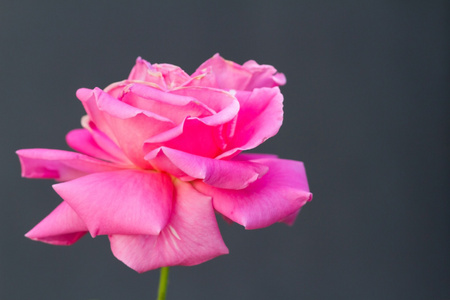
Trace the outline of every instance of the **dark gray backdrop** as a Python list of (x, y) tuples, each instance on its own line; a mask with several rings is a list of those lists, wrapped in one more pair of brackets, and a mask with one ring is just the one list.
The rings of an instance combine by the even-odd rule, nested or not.
[(202, 62), (217, 52), (239, 64), (251, 59), (273, 65), (287, 75), (288, 83), (282, 90), (285, 96), (285, 120), (280, 133), (256, 150), (305, 162), (314, 200), (303, 209), (294, 227), (276, 225), (263, 230), (247, 231), (237, 225), (219, 224), (230, 254), (198, 266), (171, 268), (169, 299), (450, 299), (449, 142), (449, 1), (390, 1), (284, 1), (142, 1), (77, 1), (62, 4), (58, 1), (0, 1), (0, 85), (2, 106), (1, 185), (0, 299), (154, 299), (156, 294), (158, 270), (139, 275), (113, 258), (106, 237), (86, 237), (72, 247), (55, 247), (28, 240), (22, 236), (61, 201), (51, 188), (52, 182), (21, 179), (18, 161), (14, 154), (16, 149), (38, 147), (68, 149), (63, 138), (70, 129), (78, 128), (83, 109), (74, 92), (80, 87), (104, 87), (127, 76), (137, 55), (154, 62), (178, 64), (190, 73)]

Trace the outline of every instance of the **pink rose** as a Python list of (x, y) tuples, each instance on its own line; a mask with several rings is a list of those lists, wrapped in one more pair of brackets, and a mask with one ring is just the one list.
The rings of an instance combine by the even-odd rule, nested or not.
[(79, 89), (77, 95), (88, 114), (82, 118), (83, 129), (75, 129), (67, 134), (67, 144), (77, 152), (46, 149), (26, 149), (17, 151), (22, 165), (22, 176), (30, 178), (52, 178), (62, 182), (52, 186), (64, 201), (25, 236), (31, 239), (57, 245), (71, 245), (88, 232), (93, 236), (108, 234), (114, 256), (135, 270), (141, 272), (164, 266), (198, 264), (228, 252), (219, 232), (215, 217), (215, 209), (225, 217), (250, 229), (262, 228), (277, 222), (292, 224), (301, 207), (311, 199), (304, 168), (301, 162), (280, 159), (273, 155), (240, 153), (257, 146), (278, 132), (283, 118), (282, 102), (283, 98), (278, 86), (285, 84), (285, 77), (270, 66), (249, 61), (242, 65), (227, 61), (217, 54), (204, 63), (190, 76), (177, 66), (166, 64), (151, 64), (139, 57), (127, 80), (111, 84), (106, 89)]

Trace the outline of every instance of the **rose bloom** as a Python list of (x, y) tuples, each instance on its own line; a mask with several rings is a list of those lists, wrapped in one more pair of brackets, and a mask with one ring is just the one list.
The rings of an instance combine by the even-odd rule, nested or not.
[(55, 245), (71, 245), (88, 232), (91, 236), (108, 235), (113, 254), (132, 269), (141, 272), (165, 266), (198, 264), (228, 252), (220, 234), (215, 215), (216, 210), (226, 219), (242, 225), (247, 229), (263, 228), (277, 222), (292, 224), (302, 206), (311, 199), (303, 163), (295, 161), (280, 159), (273, 155), (240, 153), (257, 146), (277, 133), (283, 121), (282, 96), (278, 87), (286, 83), (285, 77), (271, 66), (249, 61), (241, 65), (225, 60), (217, 54), (204, 63), (190, 76), (177, 66), (166, 64), (151, 64), (139, 57), (127, 80), (114, 83), (103, 89), (79, 89), (76, 94), (88, 114), (82, 118), (82, 128), (69, 132), (66, 138), (68, 145), (77, 152), (46, 149), (25, 149), (17, 151), (22, 167), (22, 176), (30, 178), (49, 178), (60, 181), (52, 187), (64, 201), (25, 236), (31, 239)]

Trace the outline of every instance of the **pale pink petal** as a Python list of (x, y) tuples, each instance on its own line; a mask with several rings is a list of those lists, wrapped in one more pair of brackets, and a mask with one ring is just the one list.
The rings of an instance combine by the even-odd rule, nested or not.
[(266, 88), (256, 89), (251, 92), (240, 91), (235, 94), (240, 103), (240, 110), (234, 130), (234, 135), (227, 145), (227, 150), (217, 158), (222, 158), (227, 157), (238, 151), (252, 149), (259, 145), (269, 138), (275, 135), (281, 126), (283, 119), (283, 97), (278, 87)]
[(75, 211), (85, 223), (93, 237), (105, 234), (158, 234), (168, 222), (171, 212), (173, 192), (173, 187), (169, 176), (160, 172), (135, 170), (122, 170), (122, 171), (99, 173), (89, 175), (67, 182), (54, 185), (55, 190)]
[[(194, 187), (204, 194), (213, 196), (213, 203), (216, 210), (230, 219), (242, 225), (247, 229), (253, 229), (265, 227), (277, 222), (287, 221), (289, 223), (293, 222), (292, 215), (297, 213), (304, 204), (312, 199), (312, 195), (309, 191), (306, 175), (303, 163), (295, 161), (271, 158), (259, 158), (251, 161), (265, 165), (270, 168), (265, 176), (250, 184), (247, 188), (239, 190), (233, 190), (221, 189), (210, 186), (200, 181), (194, 182)], [(240, 159), (245, 159), (245, 155), (241, 155)]]
[[(132, 70), (127, 81), (128, 83), (133, 82), (141, 82), (153, 86), (161, 88), (163, 90), (170, 90), (179, 86), (183, 85), (187, 82), (191, 80), (190, 76), (183, 71), (180, 67), (174, 65), (168, 64), (155, 64), (151, 65), (150, 63), (139, 57), (136, 59), (136, 64)], [(105, 91), (111, 92), (111, 90), (114, 95), (117, 92), (113, 91), (115, 84), (106, 87)]]
[(174, 65), (168, 64), (155, 64), (152, 66), (155, 70), (159, 71), (164, 79), (166, 88), (170, 90), (183, 85), (192, 79), (192, 78), (179, 67)]
[(162, 73), (152, 66), (149, 62), (145, 60), (140, 57), (136, 58), (136, 63), (129, 75), (128, 79), (121, 82), (111, 84), (106, 88), (104, 90), (114, 96), (121, 92), (119, 86), (133, 82), (144, 82), (147, 84), (164, 89), (167, 89), (166, 84)]
[(84, 88), (79, 88), (76, 93), (77, 98), (81, 101), (85, 109), (87, 114), (89, 115), (90, 121), (94, 122), (96, 127), (103, 132), (112, 139), (114, 139), (114, 137), (105, 118), (104, 114), (99, 108), (97, 102), (97, 98), (101, 95), (101, 90), (97, 88), (93, 90)]
[[(120, 100), (124, 95), (127, 91), (129, 87), (136, 84), (140, 84), (152, 87), (156, 89), (164, 91), (166, 90), (165, 86), (161, 86), (157, 83), (146, 81), (142, 81), (134, 80), (136, 81), (127, 80), (123, 80), (125, 81), (121, 81), (110, 84), (110, 85), (103, 89), (104, 92), (115, 98)], [(162, 75), (158, 72), (161, 81), (162, 80), (163, 81)], [(162, 84), (165, 85), (164, 81)]]
[(22, 177), (33, 178), (54, 179), (60, 181), (65, 181), (70, 180), (92, 173), (118, 170), (121, 168), (113, 164), (78, 153), (68, 151), (48, 149), (21, 149), (16, 152), (19, 158), (22, 168)]
[(156, 169), (167, 172), (183, 180), (189, 181), (195, 179), (200, 179), (207, 184), (213, 186), (228, 189), (242, 189), (246, 187), (251, 183), (260, 178), (267, 172), (268, 168), (265, 166), (256, 162), (233, 160), (220, 160), (208, 158), (190, 154), (170, 148), (163, 147), (148, 154), (146, 157), (149, 161)]
[(154, 70), (149, 62), (144, 59), (143, 60), (140, 56), (136, 59), (136, 63), (129, 75), (128, 80), (145, 81), (146, 81), (149, 74), (150, 73), (154, 71)]
[(170, 120), (153, 113), (131, 106), (123, 102), (96, 88), (92, 91), (84, 89), (78, 90), (77, 95), (82, 102), (92, 122), (116, 144), (120, 147), (129, 159), (136, 165), (143, 168), (149, 167), (143, 158), (144, 154), (142, 148), (144, 141), (151, 137), (167, 130), (176, 125)]
[(129, 75), (128, 80), (135, 80), (146, 81), (148, 74), (153, 71), (153, 69), (150, 63), (140, 57), (136, 58), (136, 63)]
[(188, 183), (175, 181), (176, 197), (170, 221), (159, 235), (141, 235), (137, 236), (127, 235), (110, 235), (111, 248), (114, 255), (128, 266), (140, 273), (161, 267), (180, 265), (189, 266), (199, 264), (223, 254), (228, 254), (228, 250), (223, 241), (218, 228), (210, 197), (200, 194)]
[(62, 202), (57, 208), (24, 236), (34, 240), (55, 245), (71, 245), (80, 239), (83, 235), (87, 233), (87, 228), (83, 221), (78, 216), (70, 207), (66, 202)]
[(212, 87), (227, 90), (244, 90), (250, 81), (252, 76), (251, 72), (240, 65), (222, 58), (219, 54), (215, 54), (214, 56), (202, 64), (191, 76), (194, 79), (188, 84), (194, 86), (199, 86)]
[(245, 90), (250, 91), (256, 88), (267, 87), (273, 87), (283, 85), (286, 83), (286, 79), (283, 73), (277, 73), (277, 70), (273, 66), (267, 65), (260, 65), (254, 61), (250, 60), (243, 64), (243, 67), (248, 70), (252, 73), (252, 77), (245, 89)]

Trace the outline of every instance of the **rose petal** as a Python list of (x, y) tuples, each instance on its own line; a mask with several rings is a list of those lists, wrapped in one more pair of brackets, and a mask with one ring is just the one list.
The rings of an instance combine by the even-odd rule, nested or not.
[(239, 111), (240, 106), (238, 101), (233, 94), (225, 91), (206, 87), (182, 87), (170, 92), (172, 94), (196, 99), (199, 102), (205, 105), (215, 113), (214, 115), (208, 115), (202, 119), (205, 124), (211, 125), (217, 125), (225, 123), (233, 119)]
[(247, 69), (252, 73), (252, 77), (244, 90), (250, 91), (256, 88), (269, 87), (273, 87), (283, 85), (286, 83), (286, 79), (283, 73), (277, 73), (277, 70), (273, 66), (267, 65), (260, 65), (253, 60), (250, 60), (243, 64), (243, 68)]
[(76, 129), (70, 131), (66, 136), (66, 141), (69, 146), (73, 149), (84, 154), (97, 158), (109, 161), (113, 161), (116, 159), (99, 147), (88, 130), (84, 129)]
[[(128, 78), (128, 82), (131, 81), (140, 81), (149, 83), (153, 83), (163, 88), (167, 88), (165, 82), (161, 73), (154, 68), (152, 66), (149, 62), (145, 60), (140, 57), (136, 58), (136, 63), (131, 72)], [(110, 85), (105, 91), (111, 89)]]
[(79, 88), (76, 93), (77, 98), (81, 101), (91, 121), (95, 123), (95, 126), (103, 132), (112, 139), (114, 140), (114, 136), (110, 129), (103, 112), (99, 110), (97, 103), (97, 98), (102, 94), (101, 90), (97, 88), (93, 90), (84, 88)]
[(127, 157), (121, 148), (104, 133), (98, 129), (94, 122), (93, 123), (88, 115), (85, 115), (81, 120), (82, 126), (87, 130), (88, 130), (96, 144), (103, 150), (113, 157), (116, 163), (121, 164), (129, 165), (133, 163), (127, 158)]
[(295, 220), (299, 213), (301, 209), (300, 207), (300, 209), (284, 218), (279, 222), (281, 222), (291, 226), (292, 225), (294, 224)]
[(158, 234), (164, 227), (168, 221), (171, 212), (173, 187), (169, 176), (159, 172), (134, 170), (122, 170), (120, 171), (91, 174), (68, 182), (54, 185), (55, 190), (75, 211), (85, 223), (93, 237), (104, 234)]
[[(202, 193), (213, 197), (213, 202), (215, 209), (228, 218), (242, 225), (247, 229), (254, 229), (266, 227), (276, 222), (284, 221), (285, 217), (289, 223), (293, 223), (292, 217), (304, 204), (312, 199), (312, 195), (309, 191), (305, 170), (303, 164), (297, 161), (269, 158), (259, 158), (251, 161), (269, 166), (269, 170), (266, 175), (251, 184), (245, 189), (237, 190), (221, 189), (210, 186), (200, 181), (194, 182), (194, 187)], [(245, 155), (241, 155), (240, 159), (245, 159)]]
[(223, 254), (228, 254), (228, 250), (221, 237), (212, 206), (210, 197), (200, 194), (187, 183), (175, 181), (176, 197), (170, 221), (159, 235), (110, 235), (111, 248), (114, 255), (128, 266), (140, 273), (161, 267), (179, 265), (189, 266), (199, 264)]
[(161, 73), (163, 78), (164, 78), (166, 89), (170, 90), (183, 85), (189, 81), (191, 80), (190, 76), (186, 73), (179, 67), (174, 65), (168, 64), (154, 64), (152, 67)]
[(191, 76), (194, 79), (188, 84), (194, 86), (201, 86), (217, 88), (227, 90), (244, 90), (248, 84), (252, 76), (251, 72), (234, 62), (223, 59), (219, 54), (215, 54), (214, 56), (202, 64)]
[(162, 147), (167, 147), (177, 149), (184, 152), (206, 157), (215, 157), (224, 151), (222, 150), (224, 143), (221, 137), (222, 131), (217, 126), (209, 126), (197, 119), (188, 118), (182, 123), (176, 127), (163, 133), (147, 139), (143, 148), (146, 153)]
[(283, 119), (283, 97), (278, 87), (266, 88), (256, 89), (251, 92), (240, 91), (235, 94), (240, 103), (240, 109), (233, 133), (233, 137), (229, 141), (226, 151), (217, 158), (225, 158), (239, 151), (252, 149), (259, 145), (269, 138), (275, 135), (281, 126)]
[[(117, 148), (111, 151), (111, 147), (108, 147), (110, 151), (108, 152), (101, 148), (94, 138), (92, 133), (85, 129), (76, 129), (69, 132), (66, 136), (66, 141), (69, 146), (73, 149), (77, 151), (96, 158), (120, 164), (128, 165), (131, 164), (121, 151), (116, 145), (115, 148)], [(103, 137), (103, 139), (108, 139), (112, 147), (113, 143), (113, 142), (103, 134), (100, 132), (97, 133)], [(112, 151), (115, 155), (111, 154)]]
[[(183, 71), (180, 67), (174, 65), (168, 64), (155, 64), (151, 65), (150, 63), (139, 57), (138, 57), (135, 65), (130, 74), (127, 82), (144, 82), (148, 84), (156, 86), (164, 90), (170, 90), (177, 87), (182, 85), (191, 80), (190, 76)], [(108, 91), (113, 87), (109, 86)]]
[(148, 81), (146, 77), (150, 74), (148, 73), (153, 71), (153, 69), (150, 63), (144, 59), (143, 60), (140, 56), (136, 59), (136, 63), (135, 65), (131, 71), (128, 78), (129, 80), (133, 80)]
[(78, 90), (77, 95), (82, 102), (91, 119), (97, 127), (119, 146), (130, 160), (136, 165), (142, 168), (148, 168), (146, 161), (142, 159), (144, 155), (142, 148), (144, 141), (151, 137), (167, 130), (175, 126), (172, 121), (168, 119), (147, 111), (133, 107), (109, 95), (101, 90), (97, 88), (90, 92), (85, 89)]
[(63, 202), (37, 225), (24, 236), (34, 240), (55, 245), (71, 245), (80, 239), (83, 235), (87, 233), (87, 228), (84, 223), (67, 203)]
[(200, 179), (207, 184), (213, 186), (228, 189), (243, 189), (266, 173), (268, 169), (267, 167), (258, 163), (247, 161), (220, 160), (208, 158), (190, 154), (170, 148), (163, 147), (148, 154), (146, 158), (156, 169), (167, 172), (183, 180), (189, 181), (195, 179)]
[(178, 126), (147, 139), (144, 146), (144, 151), (149, 152), (163, 146), (201, 156), (210, 157), (215, 157), (221, 154), (227, 146), (230, 138), (227, 125), (234, 122), (239, 110), (239, 103), (233, 95), (215, 89), (190, 87), (188, 88), (182, 88), (172, 91), (171, 93), (188, 97), (194, 97), (212, 109), (218, 111), (214, 115), (199, 117), (188, 117)]
[(120, 167), (110, 163), (100, 160), (78, 153), (60, 150), (46, 149), (21, 149), (16, 152), (19, 157), (22, 169), (22, 177), (33, 178), (54, 179), (60, 181), (65, 181), (70, 180), (92, 173), (118, 170)]
[(171, 120), (176, 124), (181, 123), (187, 116), (194, 117), (202, 117), (211, 115), (215, 113), (204, 104), (198, 100), (188, 95), (178, 95), (174, 93), (168, 93), (152, 87), (140, 84), (133, 84), (128, 87), (121, 100), (125, 103), (143, 110), (150, 111)]
[(200, 66), (192, 76), (193, 80), (187, 84), (189, 85), (213, 87), (228, 90), (233, 90), (250, 91), (256, 88), (280, 86), (286, 84), (286, 79), (283, 73), (277, 73), (277, 71), (272, 65), (260, 65), (252, 60), (246, 62), (242, 66), (231, 61), (225, 60), (218, 53)]

